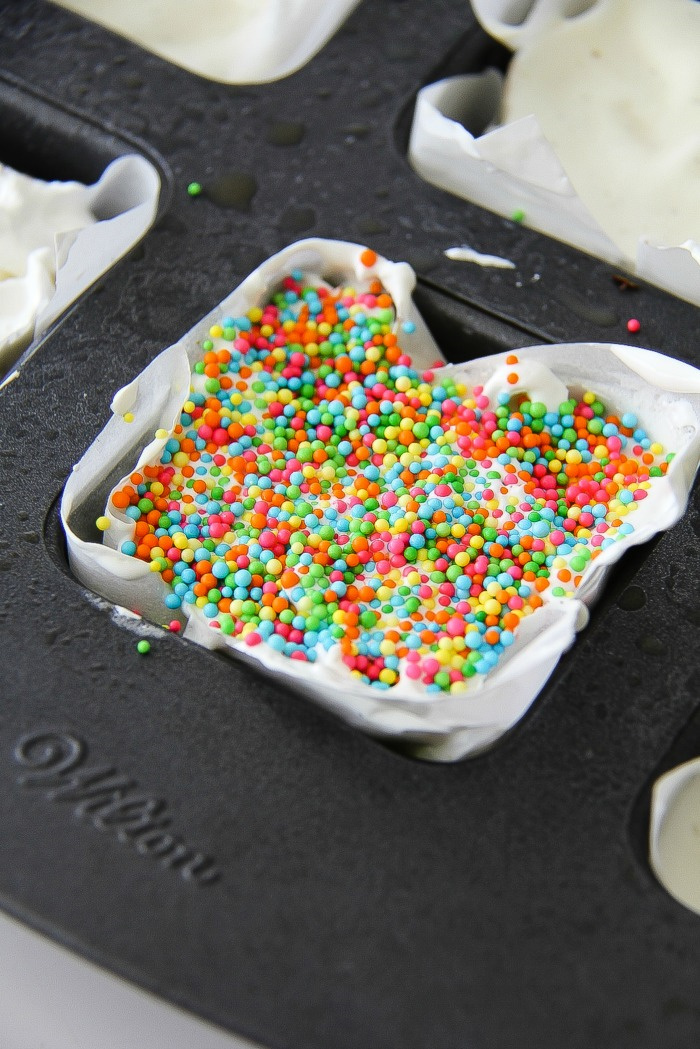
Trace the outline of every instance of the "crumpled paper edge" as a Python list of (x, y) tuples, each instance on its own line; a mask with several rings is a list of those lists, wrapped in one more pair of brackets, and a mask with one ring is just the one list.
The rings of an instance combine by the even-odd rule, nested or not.
[(607, 261), (635, 272), (639, 277), (694, 304), (700, 306), (700, 246), (689, 240), (678, 246), (659, 245), (640, 236), (636, 260), (627, 259), (621, 249), (607, 236), (577, 195), (554, 150), (545, 137), (535, 116), (528, 116), (474, 136), (460, 121), (477, 112), (485, 125), (497, 117), (503, 75), (498, 70), (489, 69), (481, 73), (446, 78), (422, 88), (417, 96), (408, 152), (410, 162), (419, 175), (433, 185), (509, 218), (518, 210), (524, 211), (524, 224)]
[(649, 830), (649, 859), (651, 868), (656, 878), (666, 891), (688, 909), (700, 915), (700, 902), (696, 907), (676, 891), (677, 887), (667, 875), (660, 845), (663, 825), (678, 794), (686, 785), (700, 776), (700, 757), (686, 762), (668, 771), (655, 782), (652, 789)]
[(516, 50), (560, 24), (593, 7), (602, 0), (471, 0), (471, 5), (478, 20), (488, 33), (511, 49)]
[[(416, 694), (407, 686), (393, 688), (390, 696), (347, 678), (339, 658), (302, 665), (262, 646), (251, 649), (207, 626), (203, 618), (183, 610), (184, 636), (210, 648), (222, 648), (304, 694), (372, 735), (400, 741), (419, 755), (436, 760), (455, 760), (492, 744), (522, 717), (588, 618), (587, 606), (600, 594), (607, 572), (629, 546), (643, 543), (658, 531), (670, 527), (682, 515), (700, 457), (700, 371), (651, 351), (637, 350), (632, 358), (627, 348), (604, 344), (571, 344), (518, 350), (521, 360), (536, 359), (551, 367), (566, 385), (582, 392), (590, 386), (610, 405), (623, 396), (625, 408), (637, 411), (642, 425), (667, 448), (678, 452), (666, 476), (655, 481), (655, 493), (635, 510), (635, 530), (627, 540), (613, 544), (596, 559), (576, 599), (552, 599), (520, 625), (515, 642), (480, 687), (462, 694)], [(115, 414), (78, 463), (66, 484), (61, 509), (71, 568), (83, 584), (114, 603), (134, 610), (159, 624), (168, 616), (162, 604), (169, 587), (145, 565), (109, 546), (82, 537), (94, 532), (94, 517), (102, 513), (112, 486), (123, 476), (160, 455), (189, 392), (190, 368), (211, 325), (227, 313), (235, 315), (260, 302), (290, 269), (298, 268), (339, 281), (377, 277), (388, 288), (397, 306), (397, 330), (406, 319), (417, 325), (413, 336), (401, 336), (404, 348), (424, 370), (440, 355), (411, 298), (416, 276), (406, 263), (392, 263), (380, 257), (371, 269), (360, 265), (361, 245), (313, 239), (294, 244), (266, 261), (176, 344), (163, 351), (136, 379), (117, 394), (112, 404)], [(506, 353), (457, 365), (445, 365), (454, 377), (471, 384), (485, 383), (505, 361)], [(666, 390), (647, 380), (664, 361), (669, 361)], [(128, 536), (109, 529), (106, 540), (116, 546)], [(629, 387), (636, 385), (645, 395), (630, 399)], [(122, 419), (127, 410), (135, 417), (132, 423)], [(162, 427), (168, 437), (152, 437)]]
[[(129, 4), (113, 4), (109, 19), (98, 19), (88, 0), (56, 0), (59, 5), (103, 25), (162, 58), (194, 74), (216, 82), (234, 84), (262, 84), (280, 79), (300, 70), (329, 40), (361, 0), (260, 0), (253, 21), (246, 14), (244, 24), (222, 34), (220, 22), (213, 22), (206, 9), (198, 11), (187, 23), (183, 20), (182, 27), (187, 35), (174, 36), (172, 24), (164, 40), (157, 32), (140, 34), (129, 29)], [(162, 4), (164, 16), (168, 5)]]
[(160, 178), (154, 166), (143, 155), (129, 154), (117, 158), (109, 164), (98, 181), (83, 190), (87, 206), (97, 220), (94, 224), (77, 231), (68, 232), (55, 238), (56, 266), (56, 280), (53, 287), (43, 281), (33, 304), (36, 316), (26, 318), (21, 331), (3, 349), (0, 359), (0, 370), (6, 370), (27, 347), (25, 357), (30, 355), (36, 342), (75, 301), (143, 236), (155, 219), (160, 193)]

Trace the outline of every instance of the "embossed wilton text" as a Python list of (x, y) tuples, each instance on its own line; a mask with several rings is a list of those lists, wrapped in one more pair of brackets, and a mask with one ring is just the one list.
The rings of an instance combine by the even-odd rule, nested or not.
[(131, 845), (141, 854), (158, 863), (161, 868), (175, 871), (188, 883), (200, 886), (212, 885), (221, 875), (214, 859), (188, 847), (182, 839), (169, 831), (171, 820), (167, 813), (166, 802), (143, 793), (136, 782), (121, 775), (113, 766), (85, 766), (87, 746), (83, 740), (67, 732), (46, 730), (25, 734), (16, 742), (13, 758), (24, 770), (17, 779), (22, 786), (41, 790), (48, 800), (72, 805), (74, 816), (90, 821), (97, 829), (111, 833), (122, 842)]

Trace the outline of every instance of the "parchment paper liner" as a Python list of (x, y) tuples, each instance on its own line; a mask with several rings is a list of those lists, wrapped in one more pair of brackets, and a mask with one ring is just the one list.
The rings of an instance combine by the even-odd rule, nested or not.
[(197, 75), (223, 83), (246, 84), (266, 83), (287, 76), (305, 65), (326, 43), (360, 0), (232, 0), (228, 10), (239, 18), (238, 24), (222, 24), (221, 15), (224, 5), (211, 0), (199, 1), (196, 10), (184, 3), (174, 4), (168, 0), (150, 0), (146, 16), (142, 0), (131, 0), (98, 4), (93, 0), (55, 0), (59, 4), (122, 35), (163, 58)]
[[(700, 306), (700, 245), (689, 239), (678, 245), (655, 244), (640, 235), (635, 259), (626, 258), (623, 250), (607, 235), (578, 196), (561, 163), (534, 115), (497, 126), (504, 77), (497, 69), (488, 69), (481, 73), (451, 77), (426, 86), (418, 92), (409, 146), (409, 158), (416, 171), (432, 184), (509, 218), (518, 210), (524, 211), (524, 224), (621, 267), (630, 269), (643, 279)], [(564, 21), (578, 9), (582, 11), (595, 5), (587, 0), (471, 0), (479, 21), (490, 33), (514, 50)], [(474, 135), (465, 126), (488, 128), (485, 133)], [(604, 162), (601, 158), (601, 175), (604, 179)]]
[(135, 154), (120, 157), (110, 163), (96, 184), (82, 188), (87, 206), (98, 221), (80, 230), (64, 233), (55, 238), (56, 264), (56, 286), (48, 282), (36, 307), (35, 317), (27, 314), (13, 339), (0, 347), (0, 374), (10, 366), (23, 350), (42, 335), (72, 303), (140, 239), (151, 225), (156, 213), (160, 191), (160, 178), (154, 166), (142, 156)]
[[(700, 456), (700, 371), (654, 352), (602, 344), (570, 344), (519, 349), (520, 360), (533, 359), (551, 366), (566, 385), (579, 394), (592, 387), (608, 407), (634, 411), (652, 438), (678, 453), (665, 477), (658, 479), (631, 519), (636, 529), (627, 539), (609, 546), (593, 563), (575, 599), (552, 599), (525, 620), (495, 669), (470, 692), (459, 694), (418, 694), (409, 682), (382, 693), (352, 679), (335, 653), (312, 664), (293, 661), (261, 644), (252, 650), (210, 628), (200, 615), (188, 615), (183, 635), (209, 648), (225, 648), (310, 697), (372, 735), (400, 741), (420, 756), (452, 761), (493, 743), (521, 718), (588, 617), (587, 606), (599, 595), (608, 569), (628, 546), (644, 542), (657, 531), (670, 527), (682, 515)], [(189, 391), (190, 371), (210, 326), (228, 312), (234, 316), (263, 301), (285, 273), (297, 268), (329, 278), (333, 283), (377, 276), (391, 294), (397, 306), (397, 329), (405, 319), (417, 324), (415, 335), (401, 335), (401, 344), (422, 370), (431, 364), (439, 354), (410, 297), (416, 278), (409, 265), (380, 258), (370, 271), (359, 263), (360, 245), (313, 239), (295, 244), (264, 262), (239, 287), (177, 343), (161, 353), (136, 380), (119, 392), (112, 403), (115, 414), (73, 470), (65, 489), (61, 510), (72, 570), (86, 586), (115, 603), (134, 610), (159, 624), (171, 616), (162, 603), (169, 588), (146, 564), (112, 549), (132, 535), (133, 521), (113, 515), (104, 545), (85, 538), (95, 534), (94, 519), (103, 512), (109, 492), (122, 476), (158, 458), (166, 439), (152, 439), (156, 429), (172, 430)], [(445, 368), (470, 385), (486, 383), (507, 356), (503, 354)], [(135, 419), (127, 424), (121, 416), (129, 410)]]
[[(664, 823), (678, 798), (679, 794), (689, 785), (700, 778), (700, 758), (695, 758), (672, 769), (659, 778), (653, 786), (650, 817), (649, 846), (650, 865), (658, 880), (671, 895), (686, 907), (700, 914), (700, 891), (692, 892), (684, 881), (680, 881), (668, 870), (661, 845), (661, 840)], [(695, 817), (696, 824), (700, 827), (700, 810)], [(698, 855), (686, 858), (688, 863), (698, 859)], [(696, 881), (700, 884), (700, 870)]]

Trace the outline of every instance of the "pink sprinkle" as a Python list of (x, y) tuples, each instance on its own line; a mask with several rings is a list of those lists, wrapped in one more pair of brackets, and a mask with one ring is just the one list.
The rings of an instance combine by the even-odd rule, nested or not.
[(245, 641), (246, 645), (250, 647), (256, 646), (261, 643), (262, 639), (260, 635), (256, 632), (252, 632), (246, 636)]
[(627, 330), (631, 333), (636, 333), (640, 330), (641, 326), (640, 321), (635, 318), (630, 318), (627, 323)]

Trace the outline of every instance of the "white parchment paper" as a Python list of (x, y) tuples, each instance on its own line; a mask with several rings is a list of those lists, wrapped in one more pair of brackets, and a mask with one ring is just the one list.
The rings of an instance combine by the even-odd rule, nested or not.
[[(435, 185), (509, 218), (521, 212), (524, 224), (631, 271), (642, 278), (700, 306), (700, 246), (690, 237), (697, 224), (689, 222), (688, 237), (669, 245), (651, 239), (640, 227), (633, 255), (597, 222), (579, 196), (552, 145), (548, 142), (535, 115), (523, 116), (506, 124), (499, 124), (504, 79), (498, 70), (489, 69), (477, 74), (453, 77), (429, 85), (418, 92), (408, 154), (417, 173)], [(629, 21), (629, 37), (642, 52), (654, 46), (653, 40), (637, 41), (636, 7), (627, 0), (472, 0), (473, 9), (483, 26), (499, 40), (518, 52), (548, 40), (547, 36), (591, 9), (608, 12), (615, 6)], [(601, 181), (609, 179), (612, 157), (598, 156)], [(687, 127), (688, 146), (699, 140), (700, 130), (696, 114), (695, 124)], [(662, 17), (663, 0), (644, 0), (647, 15), (657, 10)], [(647, 119), (663, 119), (664, 84), (658, 86), (660, 114)], [(681, 71), (668, 73), (682, 97)], [(580, 128), (580, 138), (585, 141), (586, 127)], [(668, 156), (669, 171), (673, 171), (673, 158)], [(669, 54), (666, 65), (672, 70), (673, 62)], [(675, 11), (682, 0), (673, 0)], [(674, 10), (668, 10), (668, 17), (673, 20)]]
[(0, 375), (14, 362), (22, 351), (36, 341), (70, 305), (142, 237), (155, 218), (160, 191), (160, 178), (154, 166), (141, 155), (123, 155), (113, 161), (94, 185), (85, 187), (75, 184), (75, 190), (85, 208), (96, 220), (90, 225), (54, 237), (55, 281), (47, 274), (37, 251), (29, 257), (27, 277), (0, 282), (0, 307), (16, 320), (8, 329), (0, 347)]
[(308, 62), (333, 34), (360, 0), (200, 0), (194, 5), (183, 0), (83, 0), (55, 0), (59, 4), (120, 34), (173, 63), (201, 76), (226, 83), (249, 84), (270, 82), (290, 74)]
[[(634, 514), (632, 535), (604, 550), (586, 573), (576, 599), (552, 598), (519, 625), (515, 641), (492, 672), (461, 694), (421, 693), (408, 681), (387, 692), (377, 691), (351, 677), (335, 649), (311, 664), (295, 662), (261, 644), (252, 649), (208, 626), (205, 618), (190, 606), (183, 606), (184, 635), (208, 648), (219, 648), (272, 674), (276, 680), (306, 694), (370, 734), (401, 741), (415, 753), (436, 760), (455, 760), (493, 743), (522, 717), (587, 619), (587, 606), (599, 595), (609, 568), (631, 546), (672, 525), (682, 515), (700, 456), (700, 370), (653, 352), (603, 344), (573, 344), (528, 348), (516, 352), (532, 377), (527, 390), (534, 400), (541, 396), (538, 375), (551, 391), (551, 372), (555, 372), (557, 404), (566, 389), (578, 395), (592, 388), (610, 409), (633, 410), (649, 435), (677, 453), (666, 476), (657, 480)], [(104, 543), (95, 542), (94, 518), (103, 513), (112, 487), (135, 468), (157, 460), (179, 416), (190, 387), (190, 371), (210, 326), (227, 313), (235, 316), (263, 302), (287, 272), (296, 268), (338, 283), (377, 277), (391, 294), (397, 307), (397, 331), (406, 319), (416, 324), (415, 334), (401, 342), (420, 370), (431, 365), (439, 353), (410, 296), (416, 279), (409, 265), (380, 258), (369, 270), (360, 264), (360, 245), (312, 239), (295, 244), (269, 259), (175, 345), (165, 350), (113, 400), (114, 415), (74, 469), (66, 485), (61, 510), (72, 570), (89, 589), (160, 624), (171, 617), (162, 603), (170, 588), (143, 562), (120, 553), (119, 546), (133, 534), (133, 521), (114, 515)], [(447, 367), (453, 377), (470, 385), (483, 384), (487, 395), (501, 388), (507, 353)], [(153, 437), (161, 428), (168, 436)], [(127, 411), (134, 421), (123, 420)]]
[(659, 881), (672, 896), (695, 913), (700, 915), (700, 757), (673, 768), (657, 780), (652, 791), (649, 836), (649, 855), (651, 867)]

